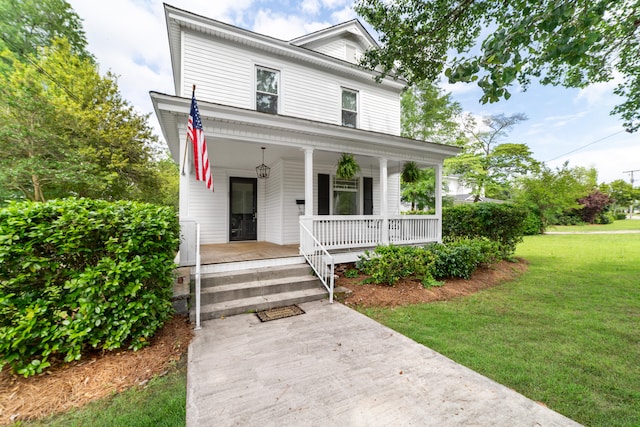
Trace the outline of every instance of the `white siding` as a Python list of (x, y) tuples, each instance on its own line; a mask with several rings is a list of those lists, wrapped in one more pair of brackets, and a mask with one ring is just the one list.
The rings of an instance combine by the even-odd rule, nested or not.
[(196, 90), (197, 98), (208, 101), (243, 108), (255, 108), (255, 94), (251, 94), (255, 86), (253, 65), (248, 51), (235, 49), (230, 46), (219, 42), (212, 41), (191, 33), (184, 33), (183, 76), (183, 87), (181, 96), (190, 97), (193, 83), (197, 85)]
[(284, 169), (285, 173), (284, 178), (284, 183), (282, 195), (283, 198), (282, 203), (282, 218), (283, 224), (282, 231), (284, 244), (293, 244), (299, 242), (299, 212), (296, 203), (296, 199), (305, 199), (305, 194), (304, 183), (305, 179), (304, 168), (304, 163), (290, 161), (286, 161)]
[(214, 187), (215, 191), (212, 193), (202, 181), (196, 181), (194, 174), (190, 174), (184, 178), (188, 181), (189, 191), (188, 212), (180, 212), (181, 219), (191, 219), (201, 224), (201, 244), (222, 243), (226, 243), (228, 239), (228, 176), (223, 170), (213, 170)]
[(312, 47), (312, 49), (323, 54), (337, 58), (342, 60), (346, 60), (345, 53), (345, 41), (340, 39), (335, 39), (328, 43)]
[[(182, 96), (189, 97), (194, 83), (197, 87), (197, 99), (242, 108), (255, 109), (255, 66), (259, 65), (275, 69), (280, 71), (279, 103), (279, 114), (341, 125), (341, 86), (359, 91), (359, 128), (396, 135), (400, 135), (400, 113), (399, 92), (370, 81), (358, 80), (336, 75), (330, 72), (306, 66), (281, 58), (273, 58), (264, 53), (229, 44), (218, 39), (210, 39), (187, 31), (184, 35), (183, 81)], [(344, 57), (344, 41), (342, 48)]]
[(270, 176), (266, 181), (266, 189), (265, 196), (266, 200), (265, 207), (265, 212), (260, 216), (266, 220), (263, 228), (265, 232), (263, 240), (278, 244), (283, 244), (282, 230), (283, 226), (282, 204), (283, 198), (283, 184), (284, 180), (283, 171), (283, 162), (281, 161), (272, 166)]
[(378, 132), (400, 135), (401, 130), (400, 125), (400, 95), (387, 91), (369, 91), (365, 90), (360, 93), (360, 111), (359, 125), (361, 128)]

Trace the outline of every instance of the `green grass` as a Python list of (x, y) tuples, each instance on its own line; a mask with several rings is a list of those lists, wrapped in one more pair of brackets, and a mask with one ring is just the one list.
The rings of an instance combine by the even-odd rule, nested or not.
[(635, 219), (631, 220), (627, 219), (625, 220), (617, 220), (610, 224), (600, 225), (589, 225), (567, 226), (552, 226), (548, 227), (547, 231), (562, 232), (569, 232), (608, 231), (631, 230), (640, 230), (640, 219)]
[(79, 409), (38, 421), (19, 424), (23, 426), (35, 427), (39, 426), (68, 427), (81, 426), (104, 427), (141, 427), (145, 426), (182, 427), (186, 424), (186, 362), (181, 362), (181, 367), (164, 376), (153, 379), (144, 387), (138, 387), (99, 401), (93, 402)]
[(640, 419), (640, 235), (553, 235), (528, 237), (515, 254), (530, 261), (529, 271), (517, 280), (471, 296), (446, 302), (426, 304), (393, 309), (372, 309), (362, 310), (369, 316), (445, 355), (583, 424), (591, 426), (639, 426)]

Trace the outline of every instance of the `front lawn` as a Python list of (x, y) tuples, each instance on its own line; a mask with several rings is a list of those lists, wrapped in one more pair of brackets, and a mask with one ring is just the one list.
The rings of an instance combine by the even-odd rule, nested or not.
[(640, 230), (640, 219), (626, 219), (624, 220), (617, 220), (610, 224), (602, 224), (604, 225), (596, 224), (569, 226), (549, 226), (547, 231), (556, 232), (581, 232), (604, 231), (636, 230)]
[(38, 427), (42, 426), (59, 427), (89, 426), (96, 427), (142, 427), (153, 426), (176, 427), (184, 426), (186, 417), (186, 361), (182, 360), (180, 368), (173, 370), (165, 376), (152, 379), (146, 386), (134, 388), (108, 398), (93, 402), (81, 408), (34, 422), (24, 422), (21, 426)]
[(366, 314), (405, 335), (583, 424), (593, 426), (640, 426), (640, 295), (640, 235), (565, 235), (528, 237), (515, 254), (530, 261), (529, 271), (515, 281), (466, 297), (446, 302), (416, 305), (392, 309), (362, 309)]

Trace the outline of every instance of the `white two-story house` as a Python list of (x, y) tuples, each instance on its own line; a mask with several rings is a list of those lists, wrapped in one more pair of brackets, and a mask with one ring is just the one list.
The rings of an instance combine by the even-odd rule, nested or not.
[[(443, 160), (458, 153), (458, 148), (400, 137), (400, 95), (405, 85), (401, 79), (386, 78), (376, 84), (376, 74), (356, 65), (362, 52), (376, 47), (376, 42), (356, 19), (288, 41), (272, 38), (167, 5), (165, 10), (175, 90), (175, 94), (151, 93), (154, 108), (173, 158), (181, 167), (190, 150), (185, 150), (187, 126), (193, 84), (205, 133), (215, 190), (211, 192), (190, 170), (191, 159), (187, 158), (185, 175), (181, 175), (179, 212), (181, 223), (200, 223), (201, 245), (246, 241), (267, 242), (279, 245), (299, 245), (302, 252), (317, 250), (318, 244), (329, 251), (374, 246), (381, 243), (414, 244), (440, 240), (441, 233), (441, 206), (439, 193), (435, 216), (400, 216), (400, 173), (404, 163), (410, 161), (436, 170), (437, 189), (441, 188)], [(361, 171), (351, 180), (338, 179), (335, 166), (342, 153), (353, 154)], [(269, 168), (268, 177), (258, 177), (256, 167), (263, 164)], [(181, 264), (190, 264), (194, 259), (182, 253)], [(193, 245), (192, 238), (186, 235), (186, 245)]]

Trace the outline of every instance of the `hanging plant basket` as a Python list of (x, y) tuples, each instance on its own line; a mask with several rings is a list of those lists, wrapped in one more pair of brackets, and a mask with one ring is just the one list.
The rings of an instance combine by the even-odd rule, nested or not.
[(338, 178), (348, 180), (353, 179), (355, 176), (361, 169), (359, 165), (352, 154), (343, 153), (339, 160), (338, 159), (336, 174)]
[(405, 163), (404, 163), (401, 174), (402, 181), (406, 183), (413, 183), (417, 181), (420, 177), (421, 172), (419, 168), (415, 162), (410, 161)]

